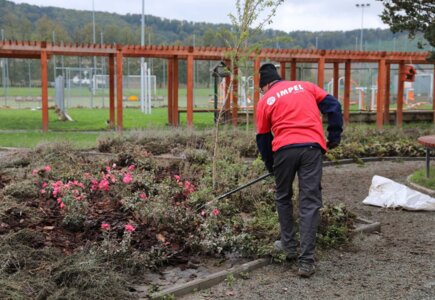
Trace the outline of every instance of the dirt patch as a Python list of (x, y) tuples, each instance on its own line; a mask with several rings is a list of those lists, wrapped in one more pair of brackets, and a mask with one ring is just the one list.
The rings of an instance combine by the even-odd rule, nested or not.
[(323, 187), (324, 204), (345, 203), (348, 208), (359, 216), (372, 220), (381, 222), (381, 233), (357, 236), (351, 245), (345, 248), (320, 252), (317, 256), (317, 272), (311, 279), (302, 279), (297, 276), (295, 267), (288, 264), (271, 265), (256, 271), (241, 279), (223, 283), (208, 290), (183, 297), (184, 300), (203, 299), (351, 299), (433, 299), (435, 295), (435, 232), (433, 226), (435, 222), (435, 212), (411, 212), (400, 210), (385, 209), (363, 205), (362, 200), (367, 196), (373, 175), (380, 175), (404, 184), (408, 175), (416, 169), (422, 167), (425, 162), (419, 161), (411, 162), (374, 162), (359, 166), (354, 164), (324, 168)]

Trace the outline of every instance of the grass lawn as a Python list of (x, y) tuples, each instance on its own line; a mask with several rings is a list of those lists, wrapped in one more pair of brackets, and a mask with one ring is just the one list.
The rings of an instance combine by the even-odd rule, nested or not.
[[(49, 131), (104, 131), (108, 129), (106, 123), (109, 118), (109, 109), (100, 109), (76, 108), (68, 110), (68, 114), (72, 117), (74, 121), (60, 121), (53, 110), (49, 110)], [(42, 111), (36, 110), (0, 109), (0, 130), (39, 130), (42, 126)], [(154, 128), (166, 127), (168, 121), (167, 108), (152, 108), (152, 114), (143, 114), (139, 108), (125, 108), (123, 111), (123, 124), (125, 130), (135, 129)], [(203, 128), (212, 127), (214, 122), (214, 117), (213, 113), (194, 113), (194, 120), (195, 128)], [(187, 116), (185, 112), (180, 115), (180, 125), (184, 127), (187, 123)]]
[(97, 140), (100, 134), (96, 133), (65, 132), (51, 132), (45, 133), (33, 131), (27, 131), (29, 132), (11, 133), (0, 133), (0, 147), (32, 148), (42, 143), (51, 142), (66, 142), (70, 143), (73, 148), (82, 149), (95, 148), (97, 145)]
[(410, 180), (415, 183), (426, 188), (430, 189), (435, 190), (435, 167), (431, 166), (429, 179), (426, 175), (426, 170), (425, 168), (417, 170), (411, 175)]

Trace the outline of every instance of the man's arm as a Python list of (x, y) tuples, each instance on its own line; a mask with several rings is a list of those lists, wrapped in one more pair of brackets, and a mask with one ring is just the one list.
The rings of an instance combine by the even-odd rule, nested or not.
[(327, 94), (318, 104), (318, 106), (321, 113), (327, 115), (328, 121), (328, 125), (327, 129), (328, 133), (328, 145), (327, 143), (328, 148), (333, 148), (339, 145), (341, 140), (341, 134), (343, 130), (343, 119), (342, 114), (341, 105), (337, 99), (331, 95)]
[(268, 171), (272, 173), (273, 171), (273, 157), (272, 144), (273, 136), (271, 132), (267, 132), (269, 133), (257, 134), (256, 136), (256, 140), (259, 151)]

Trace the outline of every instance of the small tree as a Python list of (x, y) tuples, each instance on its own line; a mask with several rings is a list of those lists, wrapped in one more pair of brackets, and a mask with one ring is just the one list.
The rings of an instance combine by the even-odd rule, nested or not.
[[(394, 33), (399, 32), (408, 31), (410, 38), (415, 38), (416, 34), (423, 33), (423, 36), (432, 47), (435, 47), (435, 2), (432, 0), (377, 0), (384, 4), (384, 9), (381, 15), (381, 18), (384, 23), (390, 26), (391, 31)], [(432, 51), (428, 60), (435, 61), (435, 51)], [(420, 48), (424, 47), (424, 43), (419, 43)]]
[[(278, 6), (285, 2), (282, 0), (236, 0), (236, 14), (228, 14), (232, 25), (230, 30), (223, 30), (218, 34), (224, 41), (227, 47), (233, 49), (225, 54), (225, 57), (230, 63), (229, 69), (231, 70), (230, 85), (224, 99), (225, 99), (220, 110), (215, 127), (215, 135), (213, 155), (212, 174), (212, 179), (213, 189), (215, 189), (217, 172), (216, 165), (218, 155), (219, 133), (219, 126), (225, 105), (231, 98), (232, 88), (235, 82), (239, 80), (241, 76), (249, 74), (249, 69), (255, 56), (259, 49), (270, 40), (265, 40), (256, 43), (252, 43), (253, 38), (261, 32), (265, 26), (272, 23), (272, 18), (275, 16)], [(238, 74), (236, 78), (234, 70), (238, 69)]]

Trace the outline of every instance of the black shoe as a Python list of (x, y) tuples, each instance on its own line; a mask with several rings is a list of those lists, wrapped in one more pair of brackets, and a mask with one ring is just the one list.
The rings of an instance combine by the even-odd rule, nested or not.
[(298, 258), (298, 254), (296, 249), (288, 249), (284, 248), (280, 240), (274, 242), (274, 249), (278, 251), (284, 252), (286, 254), (286, 258), (288, 261), (292, 261)]
[(302, 277), (307, 278), (311, 277), (315, 272), (315, 267), (314, 263), (304, 262), (300, 262), (299, 265), (298, 271), (298, 275)]

